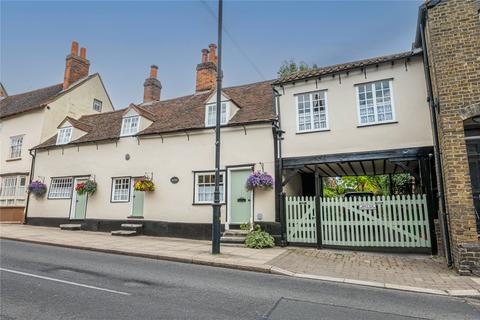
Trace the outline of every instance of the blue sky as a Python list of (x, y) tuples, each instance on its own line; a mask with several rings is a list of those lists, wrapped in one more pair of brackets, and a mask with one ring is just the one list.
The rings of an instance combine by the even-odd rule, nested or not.
[[(200, 59), (200, 50), (216, 40), (216, 21), (211, 12), (217, 12), (217, 3), (210, 1), (32, 1), (1, 1), (0, 79), (10, 95), (62, 82), (66, 55), (69, 51), (71, 41), (76, 40), (87, 49), (87, 56), (91, 62), (90, 72), (100, 72), (116, 108), (123, 108), (131, 102), (141, 102), (143, 95), (143, 83), (149, 72), (149, 65), (159, 65), (159, 78), (163, 84), (162, 99), (170, 98), (193, 93), (195, 84), (195, 68)], [(422, 1), (226, 1), (224, 3), (224, 25), (228, 33), (224, 38), (223, 65), (225, 85), (232, 86), (274, 78), (282, 61), (292, 58), (321, 66), (409, 50), (414, 39), (418, 9)]]

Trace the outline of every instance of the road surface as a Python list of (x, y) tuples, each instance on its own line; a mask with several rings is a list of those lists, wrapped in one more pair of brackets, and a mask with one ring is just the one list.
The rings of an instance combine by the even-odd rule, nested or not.
[(5, 320), (18, 319), (228, 319), (405, 319), (480, 319), (480, 301), (398, 291), (336, 283), (307, 280), (282, 276), (139, 258), (3, 240), (0, 243), (0, 318)]

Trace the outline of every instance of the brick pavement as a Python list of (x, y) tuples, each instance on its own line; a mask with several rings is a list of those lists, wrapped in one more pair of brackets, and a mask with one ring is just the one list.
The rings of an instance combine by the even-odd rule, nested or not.
[(480, 290), (480, 277), (459, 276), (456, 272), (448, 269), (442, 257), (421, 255), (403, 254), (368, 253), (362, 252), (330, 250), (325, 249), (319, 250), (307, 248), (290, 248), (288, 251), (268, 262), (269, 264), (297, 274), (306, 274), (349, 279), (362, 281), (393, 284), (404, 286), (442, 290)]

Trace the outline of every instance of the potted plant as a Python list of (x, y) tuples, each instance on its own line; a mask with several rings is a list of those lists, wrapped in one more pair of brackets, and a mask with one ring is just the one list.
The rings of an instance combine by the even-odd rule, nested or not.
[(274, 188), (273, 187), (274, 181), (272, 176), (265, 172), (261, 171), (255, 171), (247, 178), (246, 187), (248, 190), (261, 189), (265, 190)]
[(91, 196), (92, 195), (96, 192), (97, 188), (97, 183), (93, 180), (87, 180), (84, 182), (78, 182), (75, 188), (77, 194), (81, 195), (86, 193)]
[(28, 186), (28, 191), (37, 196), (41, 196), (45, 194), (47, 190), (47, 185), (42, 182), (38, 180), (34, 180), (36, 181), (32, 181)]
[(155, 190), (155, 186), (153, 182), (150, 178), (143, 176), (145, 177), (138, 178), (135, 182), (134, 186), (134, 190), (138, 191), (151, 192)]

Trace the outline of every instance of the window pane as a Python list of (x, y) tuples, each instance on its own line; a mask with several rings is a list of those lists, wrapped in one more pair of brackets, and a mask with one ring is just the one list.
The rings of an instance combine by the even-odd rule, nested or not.
[[(204, 174), (198, 174), (196, 181), (195, 189), (196, 201), (198, 203), (213, 203), (214, 199), (215, 181), (215, 173), (206, 173)], [(224, 196), (223, 192), (224, 184), (224, 174), (222, 171), (220, 174), (219, 184), (220, 196), (220, 201), (223, 202)]]
[(49, 198), (70, 198), (73, 186), (73, 178), (71, 177), (68, 177), (64, 178), (52, 178), (51, 183), (49, 191)]
[(316, 92), (303, 94), (297, 96), (298, 131), (304, 131), (317, 130), (327, 128), (327, 116), (326, 118), (327, 109), (325, 95), (326, 95), (325, 91), (320, 91)]
[(10, 158), (17, 158), (21, 157), (21, 152), (23, 141), (23, 136), (16, 136), (9, 139), (11, 139), (10, 154)]
[(357, 97), (359, 106), (360, 122), (362, 124), (392, 121), (394, 117), (392, 111), (390, 89), (390, 85), (389, 81), (379, 81), (372, 83), (358, 86), (358, 97)]
[(114, 202), (118, 202), (123, 201), (121, 202), (129, 201), (130, 183), (130, 178), (115, 178), (113, 184), (112, 197), (112, 201)]
[(122, 119), (122, 127), (121, 134), (122, 136), (129, 135), (133, 135), (137, 133), (138, 132), (139, 124), (139, 116), (133, 116), (131, 117), (127, 117)]
[(64, 127), (66, 128), (62, 128), (58, 131), (57, 142), (55, 143), (60, 144), (65, 144), (70, 142), (72, 133), (72, 127)]

